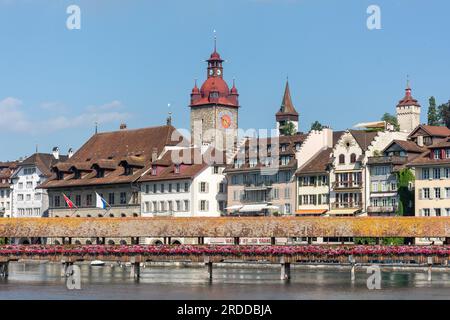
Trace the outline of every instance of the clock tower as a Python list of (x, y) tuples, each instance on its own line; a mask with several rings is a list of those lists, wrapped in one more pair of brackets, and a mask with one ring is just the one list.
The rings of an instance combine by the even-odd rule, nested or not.
[(223, 78), (223, 60), (217, 52), (215, 44), (214, 50), (207, 61), (207, 78), (199, 89), (196, 82), (191, 94), (190, 109), (191, 139), (193, 144), (199, 146), (211, 145), (220, 150), (227, 150), (233, 146), (237, 139), (238, 119), (238, 112), (239, 106), (238, 99), (239, 95), (234, 82), (231, 90)]

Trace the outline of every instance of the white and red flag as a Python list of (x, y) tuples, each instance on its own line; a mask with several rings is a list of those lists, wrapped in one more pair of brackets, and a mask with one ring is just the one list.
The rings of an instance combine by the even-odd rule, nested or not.
[(68, 198), (63, 192), (63, 196), (65, 201), (67, 205), (70, 209), (75, 208), (77, 208), (73, 202), (73, 201), (69, 199), (71, 198)]

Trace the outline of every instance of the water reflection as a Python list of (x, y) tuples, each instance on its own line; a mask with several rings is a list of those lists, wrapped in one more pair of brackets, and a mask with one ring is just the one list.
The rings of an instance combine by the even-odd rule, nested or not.
[(80, 265), (82, 276), (82, 290), (72, 292), (65, 287), (65, 279), (61, 275), (61, 264), (36, 264), (10, 263), (10, 278), (0, 281), (0, 299), (228, 299), (232, 300), (241, 299), (450, 299), (450, 278), (448, 272), (433, 272), (432, 282), (428, 281), (426, 271), (382, 271), (382, 290), (368, 290), (366, 284), (368, 275), (365, 268), (357, 268), (355, 282), (351, 281), (349, 269), (292, 268), (291, 272), (292, 279), (288, 284), (280, 280), (280, 270), (276, 268), (253, 268), (229, 267), (223, 268), (215, 267), (213, 271), (214, 277), (213, 283), (209, 284), (206, 268), (149, 266), (142, 268), (140, 281), (136, 282), (130, 276), (130, 267), (108, 264), (103, 267), (93, 267), (89, 265)]

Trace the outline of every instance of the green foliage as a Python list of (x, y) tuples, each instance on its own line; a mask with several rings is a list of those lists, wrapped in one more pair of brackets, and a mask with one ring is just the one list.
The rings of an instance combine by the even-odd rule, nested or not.
[[(380, 244), (383, 245), (402, 245), (406, 242), (404, 238), (382, 238)], [(353, 239), (355, 244), (370, 245), (376, 245), (376, 238), (364, 237), (358, 237)]]
[(0, 245), (5, 245), (5, 242), (3, 238), (0, 238)]
[(379, 150), (374, 150), (373, 153), (374, 158), (375, 157), (379, 157), (382, 156), (382, 152)]
[(450, 127), (450, 100), (449, 102), (445, 104), (441, 104), (438, 108), (438, 112), (440, 116), (441, 122), (441, 124), (447, 126), (449, 129)]
[(311, 124), (311, 129), (309, 130), (313, 131), (311, 130), (321, 131), (324, 127), (320, 122), (316, 120), (315, 122)]
[(411, 183), (416, 179), (412, 171), (408, 168), (405, 168), (397, 172), (399, 203), (397, 213), (397, 215), (402, 215), (400, 216), (406, 215), (410, 216), (414, 215), (414, 192), (409, 187)]
[(282, 135), (291, 136), (295, 134), (296, 132), (295, 126), (293, 122), (289, 121), (284, 125), (285, 126), (280, 127), (280, 132)]
[(428, 118), (428, 122), (427, 120), (428, 125), (437, 126), (441, 124), (441, 115), (438, 111), (436, 107), (436, 102), (434, 97), (433, 96), (429, 99)]
[(397, 118), (396, 116), (388, 113), (386, 113), (382, 116), (381, 121), (384, 121), (393, 125), (395, 130), (398, 131), (400, 130), (400, 128), (398, 123)]

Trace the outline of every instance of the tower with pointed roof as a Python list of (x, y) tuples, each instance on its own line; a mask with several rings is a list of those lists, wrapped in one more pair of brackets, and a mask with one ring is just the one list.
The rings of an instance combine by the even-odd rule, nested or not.
[(289, 83), (287, 79), (283, 97), (281, 105), (279, 110), (276, 114), (276, 124), (277, 130), (281, 136), (284, 132), (283, 128), (289, 123), (289, 122), (293, 124), (295, 129), (295, 133), (298, 132), (299, 126), (299, 115), (294, 106), (292, 102), (289, 86)]
[(231, 90), (223, 77), (223, 60), (217, 51), (216, 46), (216, 41), (214, 41), (214, 50), (207, 62), (207, 78), (199, 89), (196, 82), (192, 90), (190, 102), (191, 130), (191, 139), (194, 145), (211, 145), (221, 150), (225, 150), (234, 145), (237, 138), (239, 101), (238, 100), (239, 94), (234, 82)]
[(420, 123), (420, 119), (421, 107), (417, 100), (412, 97), (412, 92), (409, 81), (408, 79), (404, 99), (400, 100), (396, 108), (397, 118), (398, 123), (400, 128), (400, 131), (409, 133), (413, 131)]

